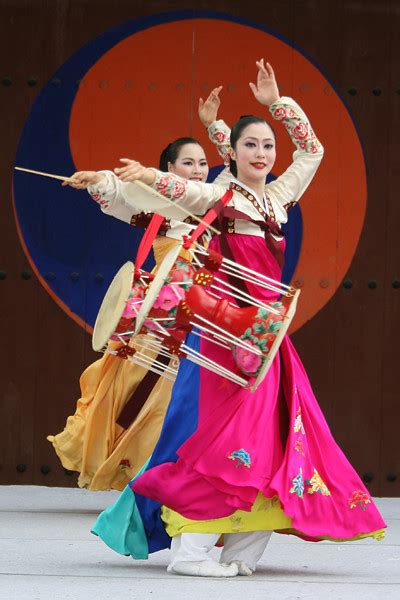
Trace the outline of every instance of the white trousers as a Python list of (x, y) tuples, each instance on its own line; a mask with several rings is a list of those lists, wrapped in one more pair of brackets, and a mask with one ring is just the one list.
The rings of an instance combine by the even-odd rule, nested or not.
[[(224, 534), (224, 547), (220, 559), (220, 563), (230, 563), (235, 560), (243, 561), (250, 569), (254, 571), (257, 563), (260, 559), (267, 545), (272, 533), (271, 531), (257, 531), (253, 532)], [(185, 533), (172, 538), (170, 567), (173, 567), (176, 563), (188, 561), (200, 561), (213, 560), (209, 553), (218, 541), (220, 534)]]

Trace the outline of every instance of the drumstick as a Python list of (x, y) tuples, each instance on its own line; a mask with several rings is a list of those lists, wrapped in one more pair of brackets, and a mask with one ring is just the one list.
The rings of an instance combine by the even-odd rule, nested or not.
[(34, 170), (25, 168), (18, 167), (14, 167), (15, 170), (21, 171), (46, 177), (47, 177), (63, 181), (66, 181), (70, 179), (69, 177), (66, 177), (52, 174)]
[[(134, 183), (148, 192), (157, 197), (161, 199), (174, 208), (178, 207), (182, 212), (186, 214), (199, 223), (203, 224), (203, 220), (195, 215), (193, 214), (181, 205), (177, 205), (176, 203), (169, 199), (165, 197), (152, 188), (137, 179)], [(20, 171), (42, 176), (62, 181), (67, 181), (71, 178), (30, 169), (18, 167), (14, 167), (14, 169)], [(205, 224), (209, 230), (210, 229), (215, 235), (220, 235), (220, 231), (219, 231), (210, 225), (206, 223)]]

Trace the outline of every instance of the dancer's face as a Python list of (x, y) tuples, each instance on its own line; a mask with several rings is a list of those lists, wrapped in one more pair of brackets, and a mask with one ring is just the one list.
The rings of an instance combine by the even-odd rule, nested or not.
[(177, 175), (186, 179), (204, 182), (207, 180), (209, 169), (206, 157), (203, 149), (199, 144), (189, 143), (181, 147), (175, 163), (168, 163), (168, 170)]
[(265, 180), (268, 173), (272, 170), (276, 157), (275, 139), (272, 131), (266, 123), (252, 123), (245, 128), (237, 142), (232, 157), (236, 160), (237, 166), (238, 179), (244, 181), (252, 181)]

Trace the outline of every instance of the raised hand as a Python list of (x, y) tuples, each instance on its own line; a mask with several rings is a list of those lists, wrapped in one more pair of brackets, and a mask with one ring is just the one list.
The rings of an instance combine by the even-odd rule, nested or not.
[(70, 186), (76, 189), (85, 189), (89, 186), (100, 182), (104, 177), (104, 175), (95, 171), (81, 171), (75, 173), (68, 179), (62, 183), (62, 186)]
[(248, 83), (257, 101), (264, 105), (269, 106), (279, 99), (279, 90), (276, 81), (274, 72), (271, 65), (267, 62), (264, 66), (264, 59), (255, 62), (258, 68), (257, 80), (256, 84), (252, 83)]
[(207, 128), (211, 123), (217, 119), (218, 110), (220, 106), (221, 102), (219, 95), (221, 91), (223, 86), (220, 86), (213, 89), (205, 101), (200, 97), (199, 100), (198, 111), (199, 117), (202, 123)]
[(137, 161), (129, 159), (123, 158), (119, 161), (124, 163), (125, 167), (115, 168), (114, 171), (115, 173), (121, 181), (126, 182), (141, 181), (145, 184), (150, 185), (154, 182), (155, 178), (155, 174), (152, 170), (145, 167)]

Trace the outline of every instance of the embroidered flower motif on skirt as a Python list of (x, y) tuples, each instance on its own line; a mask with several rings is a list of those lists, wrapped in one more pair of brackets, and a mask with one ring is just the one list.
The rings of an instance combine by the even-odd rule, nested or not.
[(119, 468), (122, 470), (124, 470), (132, 467), (131, 466), (129, 459), (122, 459), (119, 464)]
[(247, 468), (250, 468), (251, 464), (251, 458), (249, 453), (243, 449), (238, 450), (234, 451), (226, 458), (236, 461), (236, 467), (240, 467), (238, 466), (243, 465)]
[(302, 468), (300, 466), (300, 470), (298, 474), (299, 475), (296, 475), (292, 481), (292, 486), (288, 492), (292, 493), (296, 494), (299, 498), (303, 498), (304, 492), (304, 481), (302, 472)]
[(371, 503), (371, 500), (370, 495), (362, 490), (357, 490), (352, 493), (348, 501), (350, 509), (356, 508), (359, 505), (364, 512), (367, 504)]
[(311, 486), (307, 491), (308, 494), (318, 493), (325, 496), (331, 496), (330, 492), (328, 488), (320, 476), (317, 470), (314, 467), (314, 473), (311, 479), (307, 479), (306, 482), (307, 485)]
[(229, 517), (229, 518), (231, 522), (232, 530), (239, 531), (241, 530), (243, 526), (242, 521), (242, 517), (241, 517), (234, 514)]
[(298, 452), (303, 456), (305, 456), (304, 449), (303, 441), (302, 437), (298, 437), (295, 442), (294, 446), (294, 450), (297, 452)]
[(305, 432), (304, 427), (302, 422), (301, 409), (300, 407), (299, 407), (296, 413), (296, 417), (294, 425), (294, 432), (296, 433), (301, 432), (304, 436), (305, 434)]

